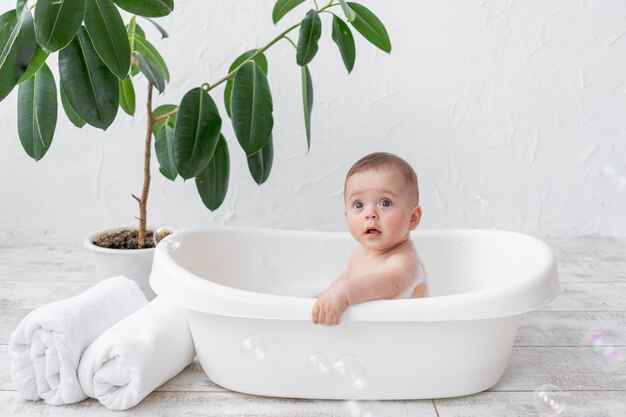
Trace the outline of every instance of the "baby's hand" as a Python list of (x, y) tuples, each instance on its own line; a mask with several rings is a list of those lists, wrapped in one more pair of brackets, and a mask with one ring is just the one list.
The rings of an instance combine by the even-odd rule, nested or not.
[(312, 311), (312, 321), (316, 324), (321, 324), (330, 325), (339, 324), (340, 318), (348, 306), (348, 301), (342, 287), (333, 285), (317, 297), (317, 298)]

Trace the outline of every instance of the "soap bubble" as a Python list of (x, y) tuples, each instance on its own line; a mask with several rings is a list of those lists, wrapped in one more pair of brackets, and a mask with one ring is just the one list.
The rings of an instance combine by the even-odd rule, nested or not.
[(348, 389), (352, 391), (357, 391), (363, 388), (366, 382), (366, 369), (356, 357), (349, 355), (343, 355), (334, 362), (331, 373), (331, 378), (336, 385), (344, 389)]
[(545, 416), (554, 417), (559, 415), (564, 411), (566, 404), (566, 394), (557, 386), (550, 384), (546, 384), (537, 388), (534, 392), (534, 396), (536, 400), (540, 405), (540, 408)]
[(167, 251), (172, 252), (176, 250), (181, 246), (182, 240), (180, 237), (176, 236), (168, 236), (160, 241), (158, 245), (158, 247), (163, 248)]
[(586, 340), (589, 346), (593, 347), (594, 351), (604, 357), (605, 359), (613, 361), (618, 361), (622, 360), (622, 349), (614, 347), (617, 344), (612, 342), (615, 338), (611, 332), (606, 332), (602, 334), (596, 331), (592, 331), (587, 334)]
[(182, 239), (180, 235), (176, 234), (179, 230), (178, 227), (172, 224), (167, 224), (157, 228), (154, 233), (153, 236), (155, 244), (166, 249), (167, 251), (171, 252), (179, 248), (182, 242)]
[(309, 356), (308, 360), (307, 365), (308, 370), (314, 374), (317, 375), (327, 376), (330, 371), (330, 362), (325, 354), (316, 352)]
[(374, 401), (361, 402), (353, 400), (349, 400), (345, 402), (345, 407), (348, 411), (350, 417), (373, 417), (373, 414), (369, 411), (363, 409), (367, 407), (371, 407), (374, 403), (375, 404), (379, 403)]
[(178, 227), (172, 224), (166, 224), (157, 228), (154, 232), (153, 236), (155, 244), (157, 244), (163, 239), (170, 235), (175, 233), (179, 231)]
[(606, 184), (621, 191), (626, 189), (626, 165), (622, 164), (605, 164), (602, 169), (602, 178)]
[(487, 205), (488, 203), (488, 199), (486, 195), (482, 195), (477, 193), (475, 196), (478, 201), (484, 205)]
[(261, 341), (250, 338), (244, 338), (241, 343), (241, 352), (242, 356), (250, 356), (260, 361), (264, 360), (266, 356), (266, 351), (265, 344)]
[(359, 401), (350, 400), (345, 402), (345, 406), (349, 413), (349, 417), (362, 417), (362, 413), (361, 408), (358, 402)]

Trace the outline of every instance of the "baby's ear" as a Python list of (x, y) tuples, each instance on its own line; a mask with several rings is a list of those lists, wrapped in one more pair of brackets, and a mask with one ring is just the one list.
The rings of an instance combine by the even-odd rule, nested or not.
[(411, 216), (410, 223), (410, 230), (414, 230), (419, 224), (421, 219), (422, 213), (422, 211), (421, 206), (417, 206)]

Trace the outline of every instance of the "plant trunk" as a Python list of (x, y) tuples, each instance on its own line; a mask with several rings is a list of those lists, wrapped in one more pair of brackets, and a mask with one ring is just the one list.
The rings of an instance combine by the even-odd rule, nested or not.
[(152, 111), (152, 97), (153, 85), (148, 81), (147, 112), (147, 130), (145, 142), (144, 159), (144, 182), (141, 197), (139, 201), (140, 216), (138, 242), (139, 248), (144, 248), (146, 241), (147, 202), (150, 184), (150, 178), (151, 141), (153, 124)]

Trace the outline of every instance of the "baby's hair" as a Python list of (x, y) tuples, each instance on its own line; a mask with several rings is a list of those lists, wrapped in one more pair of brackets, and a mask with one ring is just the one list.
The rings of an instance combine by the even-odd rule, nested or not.
[(397, 156), (386, 152), (376, 152), (367, 155), (357, 161), (349, 170), (345, 180), (344, 189), (348, 179), (353, 175), (357, 173), (370, 170), (391, 169), (397, 169), (407, 182), (410, 188), (415, 190), (416, 201), (419, 205), (419, 187), (416, 173), (409, 163)]

